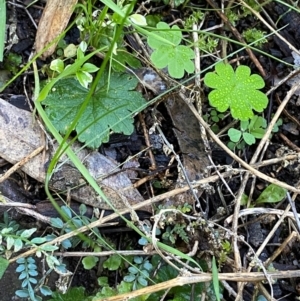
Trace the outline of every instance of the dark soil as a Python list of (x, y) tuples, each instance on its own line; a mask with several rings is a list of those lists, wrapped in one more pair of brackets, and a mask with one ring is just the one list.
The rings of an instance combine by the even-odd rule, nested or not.
[[(156, 167), (154, 171), (150, 155), (144, 153), (138, 157), (140, 167), (134, 169), (139, 179), (149, 176), (149, 180), (137, 188), (145, 199), (174, 189), (178, 176), (177, 160), (172, 161), (172, 155), (164, 152), (160, 135), (154, 133), (150, 136)], [(20, 55), (22, 65), (26, 64), (33, 49), (36, 30), (22, 3), (16, 2), (14, 6), (7, 2), (7, 25), (16, 24), (16, 33), (8, 31), (7, 48), (4, 61), (0, 66), (0, 71), (8, 71), (7, 61), (9, 53)], [(274, 133), (261, 161), (298, 153), (300, 148), (299, 129), (300, 105), (299, 96), (293, 95), (281, 116), (283, 123), (278, 133)], [(207, 218), (231, 230), (232, 225), (226, 223), (225, 219), (233, 214), (235, 207), (234, 195), (239, 191), (244, 173), (226, 179), (228, 187), (220, 180), (211, 184), (216, 192), (205, 192), (199, 196), (199, 201)], [(109, 143), (102, 145), (98, 151), (107, 156), (113, 156), (117, 162), (124, 162), (127, 158), (140, 152), (146, 145), (141, 119), (135, 118), (135, 132), (130, 136), (112, 135)], [(43, 185), (20, 172), (16, 173), (8, 180), (0, 184), (0, 192), (14, 201), (35, 204), (46, 198)], [(93, 294), (98, 288), (97, 277), (107, 275), (112, 286), (118, 284), (124, 276), (124, 271), (108, 272), (99, 264), (98, 269), (85, 270), (77, 258), (66, 257), (64, 260), (74, 275), (72, 286), (84, 286), (87, 292)], [(256, 252), (279, 219), (275, 216), (254, 214), (239, 219), (238, 236), (242, 235)], [(279, 33), (296, 48), (300, 50), (300, 13), (288, 10), (283, 5), (273, 2), (264, 7), (275, 23), (279, 19), (278, 28), (289, 25)], [(157, 106), (152, 106), (141, 113), (148, 129), (153, 125), (152, 109), (156, 112), (165, 135), (183, 160), (186, 154), (178, 136), (178, 126), (174, 132), (174, 121), (166, 104), (162, 103)], [(200, 224), (189, 238), (189, 244), (177, 239), (175, 246), (187, 254), (192, 248), (193, 242), (199, 240), (200, 244), (197, 254), (198, 258), (214, 255), (218, 256), (222, 250), (222, 246), (211, 240), (211, 231)], [(1, 92), (0, 97), (19, 107), (30, 110), (24, 91), (24, 87), (29, 94), (30, 100), (34, 84), (33, 73), (29, 70)], [(295, 187), (299, 187), (300, 169), (298, 159), (293, 161), (281, 162), (261, 167), (259, 171), (271, 177)], [(261, 53), (254, 52), (265, 72), (266, 92), (280, 80), (292, 72), (292, 68)], [(125, 223), (106, 229), (104, 236), (119, 250), (125, 250), (129, 248), (143, 250), (138, 243), (139, 235), (132, 231), (128, 232)], [(298, 239), (293, 239), (273, 262), (273, 267), (279, 271), (292, 270), (300, 270), (299, 244)], [(259, 258), (263, 263), (275, 252), (292, 231), (286, 218), (260, 254)], [(279, 280), (273, 285), (274, 298), (282, 300), (295, 300), (299, 294), (299, 278)], [(16, 289), (21, 287), (15, 271), (16, 266), (11, 265), (0, 283), (0, 301), (18, 300), (13, 296)], [(292, 52), (282, 40), (272, 35), (262, 47), (263, 52), (269, 53), (286, 62), (293, 63)], [(170, 22), (183, 18), (197, 8), (191, 3), (191, 8), (182, 8), (172, 9), (168, 6), (154, 3), (149, 9), (161, 14), (163, 21)], [(284, 84), (269, 95), (269, 105), (263, 114), (269, 123), (289, 89), (289, 85)], [(209, 137), (212, 157), (216, 166), (241, 167)], [(38, 222), (39, 234), (50, 229), (45, 225), (12, 209), (8, 214), (26, 228), (30, 228)], [(250, 178), (246, 185), (244, 193), (256, 200), (268, 184), (263, 180)], [(267, 32), (266, 27), (253, 17), (249, 15), (236, 22), (236, 28), (240, 33), (246, 28), (257, 28)], [(251, 67), (252, 72), (258, 74), (258, 70), (246, 51), (243, 50), (230, 59)], [(237, 155), (246, 162), (250, 162), (259, 142), (236, 151)], [(243, 262), (241, 269), (247, 269), (252, 258), (248, 246), (239, 241), (240, 255)], [(208, 10), (202, 30), (221, 23), (220, 17), (213, 11)], [(234, 272), (234, 255), (230, 252), (219, 272)], [(41, 3), (29, 7), (28, 12), (34, 21), (38, 23), (42, 13)], [(243, 296), (244, 300), (253, 300), (256, 289), (250, 282), (245, 287)], [(260, 207), (284, 210), (290, 203), (286, 197), (282, 202), (275, 204), (264, 204)], [(64, 40), (78, 44), (78, 29), (73, 28), (67, 34)], [(215, 62), (214, 56), (204, 56), (201, 60), (201, 70)], [(229, 29), (217, 28), (213, 33), (227, 36), (233, 39), (233, 35)], [(220, 130), (228, 125), (232, 120), (230, 116), (218, 122)], [(228, 54), (241, 47), (230, 42), (227, 48)], [(224, 288), (224, 301), (236, 299)], [(56, 55), (38, 63), (40, 69), (49, 63)], [(296, 213), (300, 210), (299, 203), (299, 196), (295, 195), (294, 205)], [(55, 215), (48, 207), (44, 206), (42, 213), (49, 216)], [(203, 115), (209, 112), (210, 107), (207, 101), (203, 104)], [(190, 215), (199, 215), (200, 209), (195, 207)], [(54, 289), (55, 276), (51, 276), (49, 282)], [(151, 91), (142, 91), (146, 97), (153, 96)], [(299, 234), (298, 226), (294, 221), (292, 228)], [(3, 163), (3, 171), (12, 166), (7, 163)], [(89, 248), (83, 249), (78, 246), (76, 251), (89, 251)], [(236, 283), (229, 282), (230, 286), (236, 291)], [(262, 283), (266, 290), (270, 291), (269, 284)], [(178, 217), (177, 223), (189, 221)], [(205, 8), (210, 6), (204, 1), (200, 1)], [(209, 89), (204, 88), (205, 100)], [(226, 143), (228, 139), (227, 135), (221, 139)], [(147, 219), (141, 212), (140, 218)], [(215, 50), (221, 50), (220, 43)], [(14, 70), (10, 70), (9, 78)], [(214, 168), (210, 174), (216, 173)], [(225, 213), (220, 212), (221, 206)], [(166, 177), (166, 170), (170, 171)]]

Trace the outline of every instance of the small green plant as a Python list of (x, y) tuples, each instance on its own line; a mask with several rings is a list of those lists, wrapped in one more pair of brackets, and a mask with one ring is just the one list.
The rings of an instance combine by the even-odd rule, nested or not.
[[(41, 297), (36, 295), (36, 289), (32, 286), (37, 284), (38, 282), (39, 281), (35, 278), (38, 276), (37, 266), (35, 263), (35, 259), (31, 257), (27, 257), (29, 258), (21, 258), (17, 260), (18, 266), (16, 270), (16, 272), (20, 273), (19, 280), (23, 280), (21, 285), (22, 289), (16, 291), (16, 295), (21, 298), (28, 298), (33, 301), (41, 301), (42, 299)], [(48, 286), (47, 286), (41, 285), (43, 286), (39, 286), (39, 290), (42, 295), (47, 296), (51, 295), (53, 293), (52, 292)]]
[[(100, 69), (93, 64), (89, 63), (85, 63), (77, 69), (75, 73), (76, 78), (83, 87), (87, 89), (89, 84), (92, 82), (93, 78), (91, 74), (99, 70)], [(70, 65), (64, 66), (64, 61), (60, 59), (56, 59), (52, 61), (50, 65), (50, 69), (57, 72), (61, 74), (64, 70), (65, 69), (70, 67)], [(84, 58), (84, 54), (87, 48), (87, 44), (83, 40), (80, 44), (76, 51), (77, 55), (76, 61)]]
[(254, 42), (254, 44), (253, 45), (259, 48), (261, 48), (263, 44), (267, 43), (267, 39), (265, 38), (266, 32), (259, 30), (255, 28), (250, 28), (246, 30), (245, 30), (242, 35), (248, 43), (250, 43)]
[(219, 126), (217, 123), (225, 118), (225, 114), (217, 112), (215, 109), (212, 109), (212, 110), (208, 112), (204, 115), (203, 114), (203, 118), (208, 124), (209, 122), (211, 130), (215, 133), (218, 133), (220, 130)]
[[(83, 10), (76, 20), (78, 30), (79, 28), (81, 40), (86, 41), (88, 45), (97, 49), (101, 48), (103, 53), (107, 52), (113, 42), (117, 27), (121, 17), (116, 13), (110, 15), (106, 9), (100, 11), (92, 7)], [(122, 32), (118, 38), (114, 46), (114, 50), (111, 56), (112, 59), (110, 63), (114, 71), (125, 71), (125, 65), (128, 65), (133, 68), (141, 67), (140, 61), (131, 53), (129, 53), (124, 45), (124, 32)], [(148, 25), (147, 24), (145, 17), (139, 14), (132, 14), (127, 18), (133, 23), (142, 26)], [(116, 4), (122, 11), (125, 14), (130, 5), (126, 4), (125, 6), (123, 1), (121, 1)], [(88, 1), (87, 6), (91, 5)], [(87, 13), (92, 11), (92, 14)]]
[(22, 56), (18, 54), (11, 52), (9, 52), (4, 58), (4, 67), (7, 71), (8, 70), (14, 75), (20, 70), (20, 66), (22, 63)]
[[(115, 287), (110, 287), (108, 281), (108, 277), (99, 277), (98, 279), (98, 283), (101, 289), (100, 290), (96, 295), (95, 298), (97, 300), (100, 298), (102, 298), (114, 296), (128, 292), (131, 292), (132, 290), (133, 283), (123, 281), (122, 280), (120, 284)], [(143, 301), (147, 299), (142, 297), (144, 296), (140, 297), (134, 298), (135, 301)]]
[[(133, 123), (133, 119), (130, 114), (140, 109), (145, 103), (145, 101), (140, 93), (134, 90), (138, 82), (136, 78), (129, 74), (123, 74), (112, 72), (109, 79), (108, 73), (103, 74), (98, 84), (97, 89), (92, 96), (85, 110), (81, 116), (76, 126), (76, 130), (79, 135), (78, 139), (92, 148), (98, 148), (103, 142), (107, 142), (109, 138), (109, 131), (111, 130), (116, 133), (122, 133), (129, 136), (134, 130)], [(63, 134), (67, 132), (69, 126), (80, 109), (83, 102), (89, 92), (89, 90), (79, 85), (76, 79), (73, 77), (59, 80), (43, 102), (46, 107), (45, 111), (47, 115), (59, 132)]]
[(128, 274), (124, 276), (123, 280), (126, 282), (133, 283), (133, 285), (132, 289), (135, 290), (142, 287), (146, 287), (148, 285), (148, 281), (150, 274), (148, 274), (152, 271), (153, 267), (152, 265), (147, 258), (144, 258), (140, 256), (135, 256), (133, 260), (134, 264), (134, 266), (129, 267), (128, 270)]
[(181, 4), (189, 2), (189, 0), (163, 0), (163, 2), (165, 5), (169, 5), (173, 8), (175, 8), (181, 5)]
[(232, 248), (230, 242), (226, 240), (225, 239), (222, 243), (222, 249), (219, 255), (218, 262), (220, 266), (225, 263), (228, 255), (232, 252)]
[[(228, 135), (231, 141), (227, 144), (230, 149), (238, 148), (236, 149), (243, 149), (247, 145), (251, 145), (255, 143), (257, 139), (261, 139), (264, 135), (266, 131), (267, 123), (266, 119), (260, 116), (254, 115), (249, 122), (248, 120), (240, 122), (240, 130), (232, 128), (228, 130)], [(272, 132), (277, 132), (279, 127), (282, 123), (282, 119), (279, 119), (274, 127)]]
[(232, 117), (244, 121), (253, 118), (253, 111), (262, 112), (267, 107), (268, 99), (265, 94), (257, 90), (264, 87), (265, 83), (261, 76), (256, 74), (250, 75), (251, 71), (249, 67), (245, 66), (239, 66), (234, 73), (234, 71), (231, 65), (220, 62), (215, 67), (216, 72), (208, 72), (205, 76), (204, 81), (207, 86), (214, 89), (214, 90), (209, 93), (208, 97), (210, 105), (216, 108), (220, 112), (225, 112), (229, 107), (231, 112)]
[(186, 230), (187, 226), (186, 224), (175, 223), (175, 225), (171, 225), (166, 227), (165, 231), (162, 236), (163, 239), (167, 241), (170, 241), (174, 245), (178, 238), (180, 238), (186, 243), (188, 243), (189, 239), (188, 235)]
[(211, 120), (213, 122), (217, 123), (224, 118), (225, 115), (222, 113), (218, 113), (216, 110), (212, 109), (209, 114), (206, 114), (205, 117), (206, 121), (210, 121)]
[[(245, 2), (254, 10), (258, 12), (262, 11), (261, 10), (261, 4), (254, 0), (246, 0)], [(252, 14), (252, 13), (247, 7), (243, 6), (242, 7), (243, 13), (241, 17), (245, 17), (250, 14)]]
[(197, 11), (193, 11), (185, 20), (185, 21), (184, 25), (185, 29), (191, 29), (194, 23), (195, 24), (200, 23), (201, 19), (202, 21), (205, 16), (205, 12), (204, 14), (201, 10), (195, 10)]
[(240, 20), (241, 16), (240, 18), (240, 15), (233, 10), (228, 10), (230, 11), (226, 11), (226, 15), (230, 22), (233, 26), (236, 26), (236, 21)]
[(206, 53), (210, 53), (214, 51), (218, 45), (219, 41), (220, 40), (210, 36), (202, 34), (200, 35), (199, 36), (199, 40), (198, 44), (200, 49), (201, 50)]
[[(287, 189), (286, 189), (274, 184), (270, 184), (264, 189), (258, 198), (254, 201), (253, 202), (253, 206), (259, 205), (265, 203), (277, 203), (281, 201), (286, 197)], [(244, 194), (242, 198), (241, 204), (243, 205), (247, 205), (248, 201), (248, 197)]]
[[(154, 50), (150, 58), (154, 65), (158, 68), (162, 69), (168, 66), (168, 71), (171, 77), (178, 78), (178, 79), (183, 77), (185, 70), (189, 73), (194, 72), (194, 65), (192, 61), (194, 57), (194, 52), (188, 47), (180, 44), (182, 40), (182, 33), (177, 25), (173, 25), (171, 29), (168, 24), (163, 22), (159, 22), (156, 27), (159, 30), (154, 37), (154, 35), (149, 35), (147, 41), (150, 47)], [(162, 39), (158, 39), (159, 36)]]

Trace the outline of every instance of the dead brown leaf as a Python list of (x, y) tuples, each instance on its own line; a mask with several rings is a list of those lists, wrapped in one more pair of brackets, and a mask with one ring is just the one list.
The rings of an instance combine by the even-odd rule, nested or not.
[[(42, 51), (48, 44), (52, 42), (63, 32), (66, 27), (73, 12), (75, 6), (78, 0), (63, 0), (65, 1), (57, 0), (50, 0), (52, 1), (47, 1), (47, 3), (40, 21), (38, 27), (36, 36), (35, 45), (36, 52)], [(41, 56), (41, 59), (45, 59), (53, 53), (56, 47), (58, 41), (56, 41), (46, 50), (45, 50)]]

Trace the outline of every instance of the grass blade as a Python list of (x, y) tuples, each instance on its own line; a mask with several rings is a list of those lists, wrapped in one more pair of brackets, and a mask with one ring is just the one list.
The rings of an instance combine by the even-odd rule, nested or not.
[(3, 60), (3, 56), (5, 40), (5, 36), (6, 20), (6, 5), (5, 0), (0, 0), (0, 59), (1, 63)]

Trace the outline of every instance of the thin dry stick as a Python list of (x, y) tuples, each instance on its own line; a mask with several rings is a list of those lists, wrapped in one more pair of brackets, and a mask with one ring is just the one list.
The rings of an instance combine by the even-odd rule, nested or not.
[[(221, 12), (221, 11), (217, 4), (212, 0), (206, 0), (216, 11), (220, 17), (224, 22), (230, 29), (232, 32), (240, 42), (246, 45), (247, 44), (241, 35), (237, 30), (231, 23), (225, 14)], [(246, 48), (245, 50), (246, 50), (249, 55), (249, 56), (255, 65), (258, 69), (262, 76), (264, 77), (267, 75), (266, 74), (263, 68), (258, 60), (250, 48)]]
[(93, 256), (102, 257), (117, 254), (124, 256), (128, 256), (132, 255), (137, 256), (145, 256), (157, 254), (157, 252), (155, 251), (147, 252), (140, 250), (128, 250), (130, 251), (124, 250), (126, 251), (120, 250), (112, 250), (112, 251), (92, 252), (54, 252), (54, 256), (70, 257), (74, 257)]
[[(183, 276), (151, 286), (138, 290), (116, 296), (106, 298), (100, 300), (103, 301), (120, 301), (129, 300), (133, 298), (147, 294), (152, 294), (158, 291), (165, 290), (173, 287), (186, 285), (189, 284), (207, 282), (212, 280), (212, 274), (204, 273), (199, 275)], [(219, 273), (218, 276), (219, 281), (225, 280), (229, 281), (242, 282), (240, 281), (254, 282), (261, 281), (265, 280), (265, 274), (257, 272), (251, 273)], [(300, 270), (292, 271), (287, 271), (269, 272), (267, 275), (273, 279), (294, 278), (300, 276)], [(95, 299), (95, 301), (100, 301), (99, 299)]]
[(36, 206), (30, 204), (26, 204), (17, 202), (15, 202), (4, 196), (0, 195), (0, 207), (16, 207), (16, 210), (21, 213), (26, 215), (31, 216), (40, 221), (46, 223), (50, 224), (50, 217), (47, 217), (41, 214), (36, 211)]
[[(64, 240), (77, 235), (77, 234), (85, 232), (95, 227), (99, 227), (103, 224), (131, 211), (128, 209), (124, 209), (112, 214), (108, 216), (93, 222), (86, 226), (81, 227), (75, 230), (61, 236), (49, 242), (43, 244), (42, 246), (46, 245), (50, 245), (60, 243)], [(191, 188), (187, 185), (183, 187), (175, 189), (171, 191), (157, 196), (135, 205), (131, 206), (134, 210), (143, 208), (155, 203), (174, 196), (187, 191)], [(202, 185), (219, 180), (219, 176), (215, 175), (195, 182), (192, 186), (192, 189)], [(13, 262), (22, 257), (24, 258), (33, 254), (37, 251), (37, 247), (27, 251), (11, 259), (10, 258), (10, 263)], [(223, 177), (229, 177), (236, 173), (234, 171), (230, 171), (222, 174)]]
[(196, 110), (186, 97), (182, 93), (178, 93), (187, 104), (192, 111), (195, 116), (199, 120), (213, 140), (224, 150), (236, 161), (242, 165), (247, 171), (266, 181), (287, 189), (294, 192), (299, 193), (300, 193), (300, 189), (298, 189), (283, 182), (279, 181), (264, 174), (260, 172), (244, 161), (229, 149), (228, 148), (214, 133), (210, 128), (210, 127), (203, 119), (198, 113)]
[[(251, 160), (250, 159), (250, 164), (254, 164), (256, 162), (259, 155), (264, 146), (268, 139), (276, 123), (284, 108), (294, 93), (298, 89), (300, 82), (291, 88), (287, 94), (285, 98), (281, 104), (278, 108), (269, 125), (255, 152)], [(246, 173), (237, 196), (236, 201), (232, 226), (233, 232), (237, 233), (238, 223), (238, 217), (240, 209), (240, 203), (242, 195), (244, 191), (245, 186), (249, 178), (249, 173)], [(236, 260), (240, 263), (237, 241), (235, 236), (234, 239), (233, 245), (235, 252), (234, 252)], [(240, 300), (244, 284), (239, 284), (238, 297), (237, 295), (236, 300)], [(263, 250), (261, 249), (258, 254)], [(300, 193), (295, 191), (293, 192)]]
[(252, 167), (257, 168), (263, 167), (265, 166), (277, 164), (283, 161), (298, 160), (298, 159), (300, 156), (300, 151), (299, 154), (292, 154), (284, 156), (283, 157), (270, 159), (258, 162), (254, 164), (251, 164)]
[(28, 162), (31, 159), (39, 154), (44, 148), (44, 146), (40, 146), (40, 147), (36, 149), (31, 153), (29, 155), (25, 157), (9, 169), (5, 174), (0, 177), (0, 183), (1, 183), (5, 180), (13, 173)]
[(258, 286), (259, 291), (263, 294), (267, 301), (275, 301), (275, 300), (270, 294), (261, 282), (260, 282), (257, 284)]
[[(256, 256), (260, 256), (260, 255), (266, 246), (267, 244), (273, 236), (278, 228), (282, 223), (282, 222), (286, 216), (286, 215), (289, 211), (290, 210), (290, 206), (288, 205), (284, 211), (284, 212), (278, 220), (272, 229), (268, 234), (264, 241), (260, 246), (256, 252)], [(250, 272), (252, 268), (251, 265), (248, 269), (249, 273)]]
[[(282, 216), (283, 215), (295, 221), (294, 214), (295, 213), (287, 211), (286, 209), (284, 210), (269, 208), (264, 208), (254, 207), (256, 208), (252, 208), (244, 209), (240, 210), (239, 217), (238, 215), (239, 218), (244, 216), (251, 215), (257, 215), (261, 214), (268, 215), (278, 215)], [(233, 215), (227, 217), (224, 222), (225, 225), (229, 225), (232, 221), (233, 219)], [(300, 218), (300, 214), (298, 214), (299, 219)]]
[(140, 122), (143, 130), (146, 146), (149, 148), (148, 152), (150, 159), (151, 165), (150, 169), (152, 170), (156, 170), (157, 168), (155, 158), (152, 151), (151, 147), (150, 138), (149, 140), (149, 135), (144, 118), (142, 114), (143, 113), (139, 113), (138, 115), (139, 119)]
[(278, 133), (278, 135), (289, 148), (299, 153), (300, 153), (300, 148), (291, 141), (282, 133)]
[(290, 242), (291, 240), (295, 240), (293, 239), (300, 236), (296, 233), (298, 232), (293, 231), (285, 240), (275, 252), (265, 261), (264, 266), (267, 268), (275, 259), (284, 249)]
[(290, 79), (292, 78), (300, 73), (300, 69), (296, 69), (296, 70), (291, 71), (287, 76), (282, 79), (274, 86), (266, 92), (266, 94), (267, 96), (271, 94), (271, 93), (277, 89), (286, 82)]
[[(299, 189), (286, 184), (275, 179), (271, 178), (256, 170), (246, 163), (225, 146), (220, 140), (213, 132), (208, 125), (198, 113), (191, 103), (186, 98), (182, 93), (179, 93), (183, 100), (184, 100), (201, 123), (214, 141), (222, 148), (233, 158), (237, 161), (249, 171), (253, 174), (269, 182), (288, 189), (297, 193), (299, 193)], [(269, 136), (284, 106), (290, 98), (297, 87), (296, 84), (287, 94), (286, 98), (283, 102), (281, 107), (279, 107), (270, 124), (266, 131), (265, 135), (260, 143), (251, 163), (255, 162), (258, 155), (265, 142)], [(241, 197), (245, 187), (247, 181), (249, 177), (249, 173), (247, 173), (244, 180), (241, 184), (241, 188), (237, 196), (234, 214), (234, 218), (232, 228), (234, 233), (237, 233), (238, 223), (237, 217), (239, 213), (240, 207), (240, 203)], [(237, 235), (235, 235), (232, 242), (235, 256), (236, 264), (236, 268), (241, 268), (241, 263), (237, 240)], [(241, 290), (239, 288), (239, 293), (236, 300), (240, 299)], [(289, 188), (286, 187), (289, 186)]]

